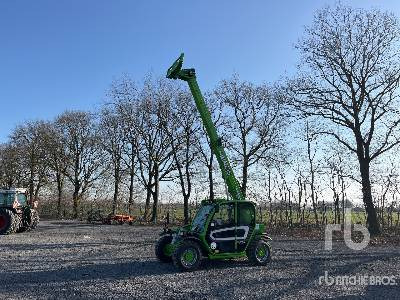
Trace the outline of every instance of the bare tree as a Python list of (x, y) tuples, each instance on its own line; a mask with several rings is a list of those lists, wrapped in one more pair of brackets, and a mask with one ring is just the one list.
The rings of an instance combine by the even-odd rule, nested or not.
[(379, 233), (380, 229), (371, 193), (370, 162), (380, 155), (392, 149), (400, 143), (399, 134), (400, 116), (399, 112), (398, 89), (400, 70), (398, 44), (400, 31), (398, 21), (394, 15), (376, 10), (367, 11), (348, 7), (339, 4), (332, 8), (328, 7), (317, 12), (313, 25), (306, 29), (306, 34), (297, 45), (302, 55), (301, 73), (298, 79), (290, 82), (290, 91), (294, 93), (291, 104), (305, 116), (317, 116), (324, 122), (324, 129), (319, 132), (331, 136), (357, 156), (359, 164), (362, 185), (363, 199), (368, 217), (367, 221), (369, 230), (373, 234)]
[(228, 139), (224, 139), (229, 143), (230, 148), (234, 153), (237, 162), (240, 162), (242, 170), (242, 182), (241, 187), (243, 195), (245, 195), (247, 186), (249, 168), (253, 165), (257, 164), (261, 159), (268, 161), (279, 158), (277, 156), (281, 140), (281, 133), (283, 132), (284, 120), (282, 116), (282, 107), (279, 95), (274, 89), (265, 85), (255, 85), (249, 82), (240, 81), (238, 77), (236, 76), (228, 80), (223, 80), (215, 90), (214, 95), (222, 100), (226, 105), (226, 128), (230, 135)]
[(192, 180), (194, 172), (194, 167), (198, 154), (196, 145), (198, 142), (198, 135), (200, 128), (199, 120), (197, 114), (193, 113), (196, 109), (194, 102), (191, 96), (188, 92), (179, 92), (172, 102), (171, 117), (167, 119), (164, 128), (168, 136), (171, 145), (174, 162), (178, 174), (178, 178), (184, 202), (184, 223), (189, 224), (189, 200), (192, 189)]
[(82, 197), (107, 167), (103, 158), (104, 154), (101, 150), (98, 140), (98, 135), (96, 131), (96, 126), (93, 115), (89, 113), (81, 111), (67, 111), (60, 115), (56, 121), (63, 133), (65, 141), (67, 141), (67, 152), (71, 159), (71, 164), (67, 170), (66, 175), (73, 186), (74, 190), (73, 195), (73, 217), (77, 219), (80, 201)]
[(100, 114), (100, 122), (99, 126), (100, 142), (102, 147), (108, 155), (110, 160), (113, 174), (114, 188), (112, 211), (114, 215), (116, 212), (118, 200), (120, 184), (122, 179), (122, 165), (123, 159), (124, 149), (126, 145), (125, 135), (120, 116), (114, 108), (104, 107)]
[(41, 188), (45, 185), (48, 177), (48, 167), (44, 137), (44, 133), (46, 129), (46, 123), (42, 121), (38, 121), (34, 122), (28, 122), (23, 125), (17, 126), (11, 136), (11, 142), (14, 146), (19, 157), (19, 161), (27, 168), (25, 183), (28, 184), (30, 199), (35, 200), (37, 199)]
[(58, 123), (52, 122), (54, 123), (47, 123), (47, 127), (44, 132), (44, 136), (43, 138), (46, 149), (47, 156), (47, 162), (49, 166), (50, 170), (50, 177), (54, 178), (57, 188), (57, 216), (61, 218), (62, 206), (62, 202), (64, 189), (65, 177), (68, 167), (70, 163), (70, 158), (68, 155), (68, 151), (67, 147), (68, 143), (65, 139), (65, 137)]
[(128, 211), (130, 215), (131, 213), (134, 196), (134, 190), (137, 167), (136, 164), (137, 163), (136, 159), (139, 145), (138, 124), (140, 117), (140, 112), (138, 109), (138, 98), (136, 85), (131, 78), (127, 76), (124, 76), (119, 79), (114, 81), (111, 86), (108, 96), (110, 97), (114, 108), (119, 119), (120, 125), (122, 129), (123, 137), (125, 142), (122, 148), (122, 154), (121, 158), (124, 166), (124, 171), (129, 174), (129, 188)]
[(152, 196), (153, 200), (152, 216), (151, 221), (156, 222), (158, 213), (157, 209), (159, 197), (160, 181), (170, 179), (169, 176), (175, 167), (173, 162), (171, 145), (168, 136), (163, 128), (165, 123), (170, 116), (171, 102), (174, 93), (174, 89), (171, 84), (161, 79), (155, 81), (148, 78), (145, 82), (143, 89), (139, 94), (140, 101), (138, 109), (139, 119), (136, 124), (139, 137), (137, 152), (137, 158), (140, 180), (146, 189), (145, 218), (149, 216), (150, 201)]
[(25, 165), (18, 154), (18, 150), (16, 146), (9, 143), (4, 144), (0, 145), (0, 187), (8, 189), (15, 186), (20, 186), (23, 184), (26, 170)]
[(316, 188), (315, 176), (317, 171), (317, 167), (315, 164), (315, 159), (316, 151), (312, 149), (311, 145), (315, 137), (311, 131), (310, 130), (309, 124), (310, 123), (306, 122), (306, 130), (307, 152), (307, 156), (309, 165), (310, 181), (309, 183), (310, 185), (311, 198), (316, 225), (319, 226), (319, 220), (317, 211)]

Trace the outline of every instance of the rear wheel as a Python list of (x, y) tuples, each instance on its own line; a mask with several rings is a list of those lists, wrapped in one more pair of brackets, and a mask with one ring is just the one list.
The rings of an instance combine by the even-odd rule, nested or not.
[(195, 241), (187, 240), (182, 242), (182, 243), (174, 252), (172, 256), (173, 261), (175, 266), (179, 268), (182, 271), (191, 271), (196, 270), (199, 266), (201, 262), (201, 251), (199, 245)]
[(271, 259), (271, 250), (270, 246), (265, 240), (261, 239), (257, 239), (253, 241), (252, 241), (247, 250), (247, 254), (249, 261), (256, 265), (265, 265), (269, 263)]
[(161, 262), (165, 262), (168, 263), (172, 261), (172, 257), (171, 256), (166, 254), (166, 246), (172, 242), (172, 236), (170, 235), (164, 235), (160, 237), (156, 244), (155, 248), (155, 252), (156, 256)]
[(12, 211), (8, 209), (0, 208), (0, 234), (5, 235), (10, 234), (16, 232), (17, 228), (18, 228), (19, 224), (18, 220), (16, 216)]

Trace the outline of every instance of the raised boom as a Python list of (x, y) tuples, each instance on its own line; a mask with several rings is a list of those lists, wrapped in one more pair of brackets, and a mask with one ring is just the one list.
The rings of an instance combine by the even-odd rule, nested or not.
[(188, 84), (195, 101), (196, 105), (201, 117), (203, 124), (210, 139), (210, 143), (211, 149), (216, 156), (220, 168), (222, 173), (222, 176), (228, 188), (228, 192), (235, 201), (245, 201), (244, 197), (241, 191), (240, 185), (234, 174), (228, 158), (223, 147), (221, 138), (218, 136), (217, 131), (212, 120), (211, 115), (202, 95), (196, 79), (195, 69), (182, 69), (184, 55), (183, 52), (180, 56), (167, 71), (167, 78), (174, 79), (178, 79), (186, 81)]

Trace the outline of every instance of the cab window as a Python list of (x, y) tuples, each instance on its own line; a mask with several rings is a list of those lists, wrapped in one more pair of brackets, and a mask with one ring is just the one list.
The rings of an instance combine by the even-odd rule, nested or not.
[(255, 209), (253, 205), (249, 203), (243, 202), (245, 203), (239, 203), (238, 206), (238, 225), (241, 226), (253, 226), (255, 223)]
[(20, 205), (22, 206), (26, 205), (27, 201), (27, 196), (24, 194), (18, 194), (17, 197), (17, 199)]
[(0, 196), (0, 204), (2, 204), (8, 206), (9, 206), (13, 205), (15, 198), (15, 194), (13, 193), (1, 193)]
[(214, 214), (213, 219), (215, 226), (219, 227), (234, 226), (234, 205), (232, 204), (221, 204), (223, 205), (219, 205), (219, 207), (218, 211)]

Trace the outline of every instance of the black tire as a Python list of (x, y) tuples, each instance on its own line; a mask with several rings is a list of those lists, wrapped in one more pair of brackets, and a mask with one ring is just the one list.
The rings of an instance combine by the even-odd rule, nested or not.
[(39, 221), (39, 217), (37, 211), (32, 209), (26, 209), (21, 217), (20, 215), (19, 217), (20, 221), (19, 224), (17, 231), (19, 233), (26, 232), (32, 230), (36, 228)]
[[(197, 269), (200, 265), (202, 257), (201, 249), (197, 242), (190, 240), (184, 240), (181, 244), (174, 252), (172, 256), (173, 263), (179, 270), (184, 271), (193, 271)], [(187, 258), (188, 253), (190, 253), (190, 259)]]
[(172, 257), (165, 254), (164, 249), (164, 247), (172, 242), (172, 236), (170, 235), (164, 235), (160, 237), (155, 246), (155, 254), (158, 260), (165, 263), (169, 263), (172, 262)]
[(18, 219), (14, 213), (11, 210), (3, 208), (0, 208), (0, 234), (2, 235), (6, 235), (14, 233), (18, 228), (19, 224)]
[(271, 248), (268, 242), (263, 239), (254, 239), (250, 244), (247, 250), (246, 249), (247, 256), (250, 262), (255, 265), (266, 265), (270, 262), (271, 258)]
[(18, 220), (18, 224), (16, 232), (19, 233), (26, 232), (24, 231), (29, 231), (30, 229), (30, 227), (26, 225), (22, 217), (22, 215), (16, 215), (16, 216)]
[(40, 219), (38, 212), (35, 210), (31, 210), (31, 222), (30, 229), (32, 230), (36, 228), (38, 226)]

